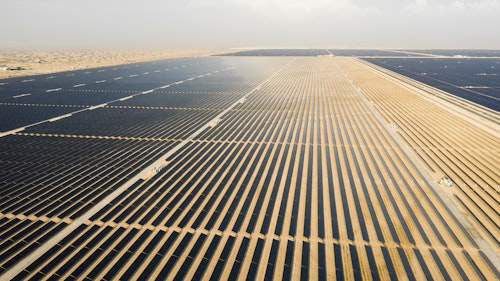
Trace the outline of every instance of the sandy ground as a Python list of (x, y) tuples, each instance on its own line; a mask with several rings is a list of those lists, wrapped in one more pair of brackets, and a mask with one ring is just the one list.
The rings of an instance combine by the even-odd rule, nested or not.
[(90, 50), (0, 50), (0, 79), (2, 78), (56, 72), (70, 70), (122, 64), (134, 62), (147, 61), (170, 58), (193, 56), (203, 56), (217, 53), (221, 53), (228, 50), (204, 49), (99, 49), (92, 49)]

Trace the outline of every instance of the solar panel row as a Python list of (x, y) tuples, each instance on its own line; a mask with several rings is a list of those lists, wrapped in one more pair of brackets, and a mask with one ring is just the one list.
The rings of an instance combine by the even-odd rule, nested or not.
[[(221, 71), (147, 94), (112, 103), (105, 107), (74, 114), (68, 118), (32, 127), (14, 135), (0, 138), (5, 144), (0, 150), (7, 158), (0, 157), (0, 165), (5, 165), (4, 182), (12, 185), (4, 191), (9, 203), (0, 206), (10, 211), (0, 211), (0, 224), (17, 231), (5, 231), (7, 251), (0, 262), (2, 273), (29, 254), (48, 231), (58, 231), (79, 216), (81, 212), (65, 217), (51, 212), (84, 203), (77, 208), (90, 208), (104, 197), (97, 195), (119, 188), (120, 182), (101, 187), (111, 180), (128, 180), (182, 141), (186, 144), (166, 159), (166, 163), (151, 176), (137, 181), (46, 252), (17, 274), (14, 280), (63, 279), (101, 280), (128, 279), (279, 279), (382, 279), (493, 279), (500, 274), (475, 239), (436, 193), (428, 179), (403, 150), (386, 125), (373, 113), (373, 109), (339, 67), (354, 76), (351, 68), (336, 58), (266, 58), (246, 60), (242, 58), (218, 58), (202, 59), (224, 64)], [(69, 183), (81, 172), (88, 185), (83, 189)], [(189, 136), (208, 122), (212, 124), (194, 138)], [(128, 179), (115, 173), (128, 170)], [(212, 119), (230, 107), (220, 120)], [(367, 84), (367, 95), (376, 84)], [(21, 240), (31, 235), (32, 242)], [(356, 77), (356, 81), (365, 81), (363, 77)]]
[(2, 213), (20, 214), (74, 219), (105, 195), (113, 190), (113, 186), (128, 179), (144, 165), (151, 162), (151, 158), (165, 152), (174, 143), (170, 142), (138, 141), (130, 141), (103, 139), (90, 139), (47, 137), (11, 136), (2, 139), (1, 179), (3, 183), (1, 194), (3, 199), (0, 208)]
[[(214, 117), (222, 109), (198, 110), (199, 104), (190, 104), (188, 95), (184, 100), (178, 99), (187, 107), (182, 109), (102, 108), (73, 113), (82, 108), (136, 93), (138, 91), (121, 91), (125, 79), (107, 84), (106, 91), (89, 91), (95, 94), (91, 96), (85, 86), (78, 87), (78, 91), (62, 91), (37, 93), (25, 97), (31, 102), (18, 106), (26, 109), (27, 120), (14, 113), (10, 119), (2, 119), (5, 131), (71, 112), (70, 117), (27, 128), (24, 132), (2, 137), (0, 142), (1, 192), (2, 199), (0, 212), (3, 216), (15, 216), (28, 217), (25, 222), (36, 221), (36, 228), (23, 230), (24, 235), (30, 235), (48, 227), (50, 223), (57, 222), (57, 231), (84, 213), (171, 148), (175, 143), (158, 137), (184, 139)], [(198, 68), (173, 67), (171, 73), (178, 73), (170, 76), (163, 74), (163, 80), (152, 83), (139, 83), (140, 89), (160, 85), (174, 77), (188, 79), (192, 75), (198, 79), (207, 74), (217, 78), (217, 73), (238, 78), (238, 72), (245, 72), (245, 62), (229, 64), (231, 70), (220, 72), (219, 67), (228, 68), (221, 58), (194, 60), (191, 66), (206, 65)], [(29, 240), (17, 238), (2, 240), (2, 248), (9, 249), (0, 261), (0, 271), (4, 271), (26, 256), (45, 241), (41, 238)], [(224, 79), (218, 79), (222, 89), (219, 95), (203, 96), (204, 99), (214, 104), (235, 102), (243, 95), (239, 92), (260, 81), (257, 74), (245, 81), (244, 87), (238, 84), (224, 85)], [(56, 87), (67, 77), (74, 79), (79, 75), (86, 79), (85, 74), (72, 73), (71, 77), (60, 73), (61, 79), (51, 78), (51, 87)], [(203, 83), (195, 79), (186, 81), (184, 88), (180, 83), (176, 88), (178, 94), (190, 90), (190, 84)], [(37, 115), (37, 108), (45, 108), (52, 110), (50, 115)], [(31, 82), (39, 81), (44, 76), (34, 76)], [(11, 88), (17, 88), (12, 80), (7, 80)], [(175, 100), (165, 106), (176, 106)], [(102, 69), (92, 71), (103, 74)], [(65, 101), (73, 105), (65, 107)], [(111, 92), (119, 95), (110, 97)], [(105, 86), (104, 82), (95, 85)], [(260, 76), (267, 75), (265, 70)], [(218, 103), (215, 98), (222, 98)], [(99, 100), (92, 99), (98, 95)]]
[(458, 56), (481, 57), (500, 57), (500, 50), (484, 50), (476, 49), (478, 50), (470, 49), (466, 49), (462, 50), (458, 49), (447, 50), (445, 49), (432, 49), (430, 50), (406, 50), (409, 51), (419, 53), (436, 55), (445, 56)]
[(383, 59), (365, 59), (370, 62), (411, 78), (456, 96), (486, 107), (498, 112), (500, 109), (500, 81), (497, 76), (500, 76), (500, 59), (496, 58), (466, 58), (446, 58), (418, 59), (414, 58), (402, 59), (387, 58)]
[(322, 49), (257, 49), (255, 50), (241, 51), (233, 53), (223, 54), (220, 56), (312, 56), (327, 55), (331, 54), (326, 50)]
[[(498, 210), (500, 206), (500, 200), (498, 196), (498, 189), (499, 175), (497, 169), (500, 163), (496, 156), (498, 152), (498, 137), (459, 118), (450, 118), (449, 114), (446, 109), (429, 102), (424, 97), (416, 95), (401, 86), (394, 83), (381, 83), (367, 82), (373, 79), (375, 74), (368, 76), (361, 70), (360, 66), (344, 62), (342, 67), (357, 83), (365, 95), (390, 124), (398, 124), (398, 132), (413, 149), (430, 171), (435, 172), (436, 182), (441, 177), (447, 177), (451, 179), (454, 185), (447, 188), (453, 190), (453, 196), (457, 204), (467, 211), (477, 223), (477, 230), (483, 231), (483, 237), (496, 246), (500, 245), (498, 232), (500, 221)], [(366, 80), (359, 80), (361, 75), (365, 75)], [(498, 122), (498, 114), (493, 116)]]
[[(211, 234), (198, 232), (154, 230), (116, 227), (95, 227), (85, 226), (86, 233), (80, 231), (67, 241), (68, 248), (64, 248), (59, 245), (50, 250), (51, 256), (33, 263), (41, 267), (40, 271), (25, 280), (35, 280), (52, 276), (53, 279), (73, 279), (85, 277), (84, 280), (140, 279), (144, 280), (172, 278), (176, 280), (184, 278), (195, 279), (224, 277), (233, 280), (242, 275), (254, 280), (261, 272), (262, 265), (259, 261), (263, 259), (269, 261), (265, 265), (265, 277), (269, 279), (275, 278), (292, 279), (292, 267), (297, 264), (293, 257), (300, 257), (298, 278), (306, 279), (326, 280), (334, 276), (338, 279), (352, 278), (361, 279), (365, 276), (371, 276), (374, 280), (399, 278), (396, 270), (399, 266), (408, 272), (406, 277), (411, 280), (418, 280), (419, 276), (412, 273), (410, 259), (417, 261), (423, 266), (423, 276), (430, 278), (434, 277), (431, 271), (441, 266), (442, 274), (441, 278), (450, 279), (452, 275), (445, 270), (443, 263), (452, 260), (459, 266), (459, 259), (474, 263), (478, 258), (465, 251), (454, 250), (409, 248), (405, 251), (397, 248), (375, 245), (348, 245), (335, 243), (313, 242), (276, 239), (252, 239), (241, 236)], [(333, 251), (335, 255), (333, 276), (326, 273), (326, 251)], [(470, 278), (472, 272), (464, 271), (469, 269), (480, 275), (476, 268), (460, 269), (459, 276), (464, 279)], [(325, 263), (315, 268), (310, 268), (311, 259), (317, 259)], [(25, 278), (30, 275), (25, 271), (16, 278)], [(310, 257), (312, 248), (317, 253), (316, 257)], [(272, 247), (263, 247), (268, 242)], [(386, 267), (381, 267), (380, 263), (385, 263)], [(346, 272), (346, 266), (351, 269)]]
[[(277, 56), (324, 56), (332, 55), (339, 56), (362, 57), (424, 57), (429, 56), (427, 52), (420, 52), (409, 50), (387, 50), (365, 49), (257, 49), (253, 50), (248, 50), (219, 55), (222, 56)], [(433, 55), (433, 52), (429, 53)]]

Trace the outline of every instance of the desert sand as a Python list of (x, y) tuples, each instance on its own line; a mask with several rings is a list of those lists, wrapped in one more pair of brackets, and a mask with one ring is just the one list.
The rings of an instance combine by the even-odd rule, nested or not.
[(40, 74), (71, 70), (114, 65), (137, 62), (191, 56), (204, 56), (223, 52), (223, 50), (207, 49), (95, 49), (85, 50), (0, 50), (0, 79), (19, 76)]

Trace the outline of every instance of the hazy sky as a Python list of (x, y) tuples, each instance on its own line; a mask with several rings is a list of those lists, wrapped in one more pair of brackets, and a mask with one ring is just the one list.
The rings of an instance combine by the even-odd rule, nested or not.
[(0, 0), (0, 47), (34, 48), (123, 47), (275, 47), (362, 48), (479, 48), (500, 49), (500, 0), (141, 0)]

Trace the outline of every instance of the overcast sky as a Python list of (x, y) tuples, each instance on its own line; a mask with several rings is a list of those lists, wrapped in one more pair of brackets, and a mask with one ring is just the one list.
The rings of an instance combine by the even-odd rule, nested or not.
[(144, 47), (303, 47), (326, 48), (477, 48), (500, 49), (500, 0), (140, 0), (0, 0), (0, 48), (33, 48)]

